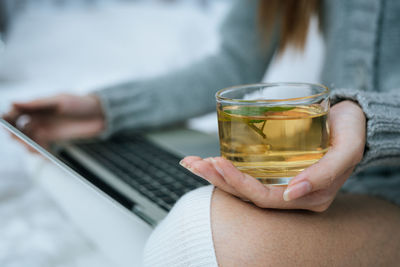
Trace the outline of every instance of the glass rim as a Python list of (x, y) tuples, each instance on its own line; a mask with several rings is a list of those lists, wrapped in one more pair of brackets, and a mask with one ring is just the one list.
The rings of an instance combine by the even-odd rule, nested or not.
[[(292, 101), (296, 101), (310, 99), (329, 94), (330, 91), (328, 87), (322, 84), (316, 83), (291, 82), (276, 82), (274, 83), (262, 83), (246, 84), (233, 86), (221, 89), (215, 94), (217, 101), (225, 101), (241, 103), (275, 103), (284, 101), (288, 102)], [(293, 98), (271, 99), (247, 100), (230, 98), (221, 96), (225, 92), (236, 89), (250, 87), (266, 87), (283, 86), (288, 86), (305, 86), (303, 85), (310, 86), (319, 87), (323, 89), (323, 91), (319, 93), (302, 97)]]

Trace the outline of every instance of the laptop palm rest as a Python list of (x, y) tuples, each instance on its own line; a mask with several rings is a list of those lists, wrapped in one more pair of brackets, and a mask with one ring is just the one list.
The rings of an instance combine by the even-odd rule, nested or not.
[(203, 157), (217, 156), (220, 154), (219, 147), (219, 142), (217, 134), (208, 134), (187, 129), (178, 129), (180, 130), (161, 131), (153, 132), (146, 135), (150, 140), (171, 152), (177, 155), (183, 156), (193, 155)]

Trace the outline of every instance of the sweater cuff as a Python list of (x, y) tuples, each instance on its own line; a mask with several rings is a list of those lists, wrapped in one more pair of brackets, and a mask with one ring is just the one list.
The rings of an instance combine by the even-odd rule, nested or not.
[(356, 168), (356, 173), (368, 167), (375, 166), (398, 166), (400, 158), (400, 94), (388, 93), (368, 92), (356, 90), (337, 89), (331, 93), (331, 101), (332, 105), (345, 100), (350, 100), (356, 102), (363, 110), (367, 120), (367, 128), (366, 145), (363, 159)]
[(97, 90), (92, 93), (97, 96), (100, 101), (100, 102), (103, 112), (105, 120), (105, 127), (104, 131), (100, 133), (99, 138), (102, 139), (106, 139), (110, 137), (114, 131), (114, 127), (112, 123), (112, 105), (110, 104), (109, 97), (109, 92), (106, 91), (108, 90)]
[(99, 138), (106, 139), (115, 133), (124, 129), (137, 129), (149, 124), (148, 121), (152, 122), (151, 113), (151, 108), (155, 99), (152, 99), (152, 94), (149, 88), (146, 89), (138, 84), (134, 83), (126, 83), (109, 87), (92, 92), (99, 98), (105, 117), (105, 122), (106, 126), (104, 131), (100, 134)]

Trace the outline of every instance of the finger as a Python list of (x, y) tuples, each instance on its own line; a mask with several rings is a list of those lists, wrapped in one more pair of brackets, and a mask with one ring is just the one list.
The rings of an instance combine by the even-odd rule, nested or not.
[(47, 98), (43, 98), (30, 101), (26, 102), (14, 102), (13, 105), (15, 108), (25, 112), (42, 112), (56, 109), (59, 104), (59, 101), (57, 97), (49, 97)]
[(354, 166), (348, 163), (352, 161), (351, 154), (342, 149), (338, 148), (331, 150), (319, 161), (306, 169), (294, 178), (292, 179), (284, 193), (284, 199), (288, 201), (302, 197), (305, 195), (315, 191), (328, 188), (332, 186), (339, 187), (341, 186), (337, 184), (342, 181), (337, 181), (337, 177), (339, 177)]
[(16, 102), (12, 104), (12, 106), (11, 110), (7, 113), (3, 115), (3, 118), (11, 124), (15, 125), (19, 117), (24, 114), (30, 115), (33, 114), (53, 113), (56, 109), (57, 108), (57, 104), (55, 100), (47, 99), (39, 99), (41, 100), (36, 100), (28, 102)]
[(10, 123), (10, 124), (15, 125), (17, 120), (22, 114), (18, 109), (14, 108), (13, 107), (10, 111), (2, 116), (4, 120), (5, 120)]
[(65, 140), (86, 138), (90, 138), (96, 136), (105, 129), (105, 122), (101, 119), (89, 119), (79, 120), (64, 118), (66, 119), (51, 117), (42, 125), (41, 130), (39, 134), (43, 135), (45, 138), (51, 142)]
[(223, 178), (214, 167), (213, 163), (211, 162), (210, 158), (202, 160), (204, 159), (195, 156), (191, 156), (183, 159), (180, 163), (182, 166), (186, 168), (193, 173), (206, 180), (215, 186), (231, 194), (235, 195), (239, 197), (244, 197), (238, 193), (235, 189), (228, 185)]
[[(43, 148), (47, 150), (50, 148), (50, 143), (48, 139), (46, 134), (41, 134), (41, 132), (44, 132), (41, 127), (42, 127), (40, 123), (36, 120), (37, 121), (30, 121), (24, 125), (25, 126), (21, 129), (20, 129), (22, 133), (23, 133), (36, 143)], [(30, 152), (36, 152), (36, 150), (30, 146), (18, 137), (14, 135), (15, 139), (16, 139), (26, 146)]]
[(353, 170), (350, 169), (343, 174), (344, 175), (339, 176), (335, 179), (335, 183), (338, 183), (338, 185), (334, 185), (324, 190), (320, 190), (314, 191), (300, 198), (287, 202), (288, 203), (293, 203), (301, 209), (306, 209), (314, 211), (319, 212), (325, 211), (330, 205), (333, 201), (341, 186), (344, 182), (351, 174)]
[(28, 102), (14, 103), (15, 108), (27, 113), (32, 114), (49, 114), (47, 113), (81, 118), (84, 117), (104, 117), (103, 111), (101, 107), (101, 103), (99, 98), (94, 95), (89, 95), (83, 96), (64, 94), (60, 94), (53, 97), (39, 99)]
[(97, 135), (104, 130), (105, 126), (103, 119), (86, 119), (78, 120), (71, 118), (67, 118), (56, 116), (47, 116), (42, 114), (40, 115), (32, 115), (30, 122), (25, 126), (24, 132), (36, 141), (40, 141), (47, 144), (58, 141), (93, 137)]
[(282, 194), (276, 194), (268, 187), (259, 182), (258, 180), (251, 176), (247, 174), (241, 172), (228, 160), (219, 156), (214, 159), (214, 164), (217, 170), (227, 183), (239, 193), (248, 199), (255, 204), (260, 207), (274, 207), (277, 202), (282, 202)]
[(348, 164), (351, 160), (351, 155), (340, 149), (332, 149), (319, 161), (306, 169), (294, 178), (292, 179), (284, 193), (284, 199), (288, 201), (299, 198), (312, 192), (328, 188), (338, 183), (337, 178), (354, 166)]
[(186, 157), (182, 159), (182, 160), (178, 163), (182, 166), (186, 168), (190, 167), (191, 164), (196, 161), (201, 160), (202, 160), (202, 158), (197, 156), (186, 156)]
[[(204, 168), (201, 164), (202, 158), (190, 156), (181, 161), (182, 165), (184, 165), (197, 175), (207, 177), (210, 182), (223, 190), (241, 198), (252, 202), (256, 205), (262, 208), (294, 209), (307, 209), (311, 210), (320, 208), (319, 202), (315, 201), (311, 196), (307, 196), (294, 201), (288, 202), (284, 201), (282, 197), (285, 187), (279, 186), (267, 186), (260, 183), (254, 178), (239, 171), (228, 161), (228, 167), (220, 163), (227, 160), (218, 158), (211, 158), (203, 160), (213, 163), (215, 171), (225, 180), (227, 185), (229, 183), (234, 183), (233, 179), (227, 177), (235, 177), (239, 175), (243, 175), (249, 179), (249, 184), (244, 183), (240, 184), (238, 182), (236, 186), (242, 190), (237, 190), (231, 186), (228, 190), (226, 187), (216, 185), (219, 182), (211, 179), (215, 178), (211, 175), (198, 171)], [(250, 189), (252, 185), (248, 186), (253, 182), (255, 182), (257, 186), (261, 185), (261, 193), (256, 193), (255, 191)], [(230, 168), (233, 168), (234, 174), (230, 173)], [(263, 193), (268, 189), (268, 193)], [(248, 188), (250, 190), (243, 190)], [(221, 175), (222, 172), (225, 176)], [(191, 164), (191, 166), (187, 165)]]
[(284, 194), (284, 199), (288, 201), (298, 198), (315, 191), (328, 188), (335, 185), (337, 186), (343, 184), (344, 180), (336, 178), (342, 177), (344, 173), (353, 168), (361, 160), (365, 143), (365, 120), (361, 110), (351, 103), (341, 103), (332, 108), (330, 115), (331, 144), (332, 146), (325, 156), (318, 162), (305, 170), (294, 178), (293, 178)]

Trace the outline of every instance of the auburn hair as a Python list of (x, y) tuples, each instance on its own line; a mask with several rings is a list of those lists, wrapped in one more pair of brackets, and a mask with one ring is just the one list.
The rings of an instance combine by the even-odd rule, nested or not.
[(304, 49), (311, 18), (316, 15), (319, 20), (319, 24), (321, 27), (321, 18), (322, 16), (320, 0), (260, 0), (259, 13), (259, 22), (263, 36), (266, 37), (273, 31), (274, 27), (279, 25), (280, 37), (278, 52), (281, 53), (289, 45), (302, 50)]

